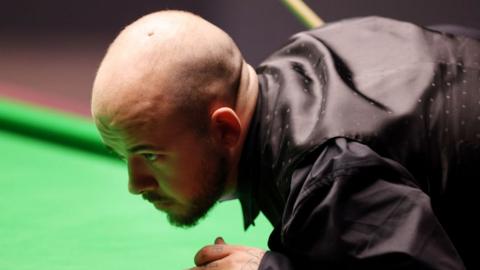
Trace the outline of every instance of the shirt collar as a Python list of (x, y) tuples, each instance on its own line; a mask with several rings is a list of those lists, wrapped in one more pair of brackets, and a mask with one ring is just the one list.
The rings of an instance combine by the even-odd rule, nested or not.
[[(261, 123), (260, 118), (263, 98), (261, 93), (259, 93), (257, 98), (255, 110), (253, 115), (250, 121), (249, 128), (244, 144), (240, 161), (238, 180), (238, 192), (237, 194), (242, 208), (244, 223), (244, 229), (247, 230), (250, 225), (255, 225), (254, 221), (259, 214), (260, 210), (255, 200), (260, 181), (261, 157), (261, 138), (260, 133)], [(262, 83), (259, 83), (259, 92), (261, 92)], [(262, 80), (261, 76), (259, 76), (259, 80)]]

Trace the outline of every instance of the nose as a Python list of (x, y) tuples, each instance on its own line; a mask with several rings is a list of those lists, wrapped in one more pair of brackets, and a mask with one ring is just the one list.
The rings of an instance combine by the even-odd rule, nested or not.
[(152, 191), (156, 191), (158, 188), (158, 184), (153, 174), (147, 166), (146, 166), (140, 161), (136, 159), (129, 159), (128, 164), (129, 180), (128, 184), (128, 188), (129, 192), (135, 195), (142, 194), (146, 192)]

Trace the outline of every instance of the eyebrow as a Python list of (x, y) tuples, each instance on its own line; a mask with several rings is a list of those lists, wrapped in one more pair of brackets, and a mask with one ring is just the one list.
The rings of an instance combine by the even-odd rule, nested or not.
[(151, 150), (159, 151), (163, 151), (163, 149), (159, 149), (156, 147), (155, 147), (152, 145), (144, 144), (146, 145), (140, 145), (134, 146), (128, 149), (128, 152), (133, 153), (140, 151)]

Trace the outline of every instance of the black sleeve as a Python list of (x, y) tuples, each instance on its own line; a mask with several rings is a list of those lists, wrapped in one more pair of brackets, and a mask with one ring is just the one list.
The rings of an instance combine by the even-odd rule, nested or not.
[(366, 146), (358, 143), (339, 138), (331, 141), (312, 163), (299, 168), (292, 177), (291, 189), (281, 225), (276, 227), (270, 238), (271, 252), (267, 252), (260, 266), (259, 270), (300, 269), (422, 269), (464, 269), (461, 259), (433, 212), (429, 197), (416, 186), (407, 171), (397, 163), (379, 156)]

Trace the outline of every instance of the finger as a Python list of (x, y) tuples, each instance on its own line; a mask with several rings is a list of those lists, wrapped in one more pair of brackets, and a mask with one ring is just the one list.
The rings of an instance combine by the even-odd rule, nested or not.
[(231, 251), (229, 246), (228, 245), (224, 245), (218, 244), (220, 245), (211, 245), (203, 247), (195, 256), (194, 261), (197, 266), (202, 266), (223, 258), (229, 255)]
[(214, 242), (214, 244), (218, 245), (222, 244), (224, 245), (226, 244), (223, 238), (221, 237), (217, 237)]

